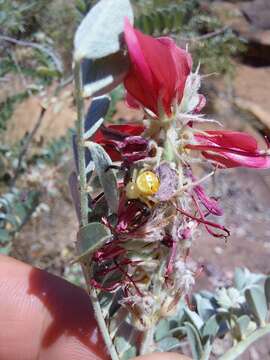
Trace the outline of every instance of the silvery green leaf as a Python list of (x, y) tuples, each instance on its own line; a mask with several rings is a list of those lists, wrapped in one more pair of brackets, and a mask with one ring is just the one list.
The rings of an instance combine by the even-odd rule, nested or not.
[(132, 346), (130, 345), (128, 340), (122, 336), (118, 336), (117, 338), (116, 336), (114, 343), (116, 347), (117, 351), (119, 355), (120, 360), (128, 360), (136, 356), (136, 350), (135, 346)]
[(184, 323), (187, 332), (187, 336), (191, 347), (193, 358), (195, 360), (201, 360), (202, 358), (203, 353), (203, 349), (199, 333), (198, 331), (191, 323), (185, 322), (185, 325)]
[[(72, 137), (72, 138), (73, 156), (75, 165), (77, 172), (78, 174), (79, 172), (79, 166), (78, 149), (77, 138), (77, 134), (73, 134)], [(92, 158), (91, 160), (91, 155), (88, 149), (85, 149), (85, 162), (87, 170), (86, 173), (88, 174), (90, 171), (89, 167), (92, 168), (92, 165), (90, 165)]]
[(214, 294), (209, 291), (205, 290), (203, 290), (199, 292), (200, 296), (204, 297), (203, 298), (211, 300), (214, 299)]
[(97, 222), (93, 222), (88, 224), (80, 229), (77, 236), (77, 248), (79, 255), (75, 261), (77, 261), (87, 256), (95, 251), (103, 245), (110, 239), (111, 235), (109, 229), (102, 224)]
[(203, 349), (203, 358), (204, 360), (208, 360), (210, 357), (213, 346), (213, 344), (210, 339), (204, 344)]
[(161, 319), (156, 327), (155, 332), (155, 339), (157, 342), (161, 340), (163, 338), (168, 334), (170, 329), (169, 325), (169, 321), (166, 319)]
[(253, 314), (260, 325), (262, 325), (265, 323), (267, 312), (267, 305), (265, 295), (263, 290), (262, 287), (257, 286), (253, 286), (252, 288), (246, 290), (245, 292), (246, 300)]
[(87, 139), (93, 136), (95, 132), (96, 132), (103, 122), (106, 115), (108, 111), (110, 103), (110, 98), (107, 96), (100, 96), (102, 97), (94, 98), (92, 101), (85, 117), (85, 131), (84, 138)]
[(269, 310), (270, 306), (270, 278), (269, 275), (266, 279), (264, 287), (265, 289), (265, 294), (268, 307)]
[(196, 329), (200, 330), (203, 326), (204, 322), (203, 321), (198, 314), (194, 311), (192, 311), (187, 308), (184, 310), (185, 316), (185, 318), (196, 327)]
[(81, 23), (76, 32), (74, 42), (74, 57), (77, 62), (84, 58), (95, 59), (104, 57), (119, 51), (121, 46), (120, 38), (124, 30), (124, 20), (127, 16), (132, 23), (133, 21), (133, 12), (129, 0), (100, 0), (88, 13)]
[(0, 254), (5, 255), (9, 255), (11, 251), (11, 243), (10, 243), (5, 246), (1, 246), (0, 249)]
[(95, 169), (98, 176), (101, 184), (103, 188), (104, 194), (108, 204), (109, 208), (115, 213), (117, 213), (118, 209), (119, 196), (117, 186), (117, 182), (116, 177), (113, 171), (109, 167), (113, 164), (109, 156), (105, 151), (100, 145), (93, 142), (85, 142), (90, 152), (95, 165)]
[(104, 319), (106, 319), (108, 315), (111, 318), (119, 308), (121, 305), (119, 304), (120, 294), (121, 291), (117, 291), (113, 293), (105, 292), (101, 292), (99, 297), (99, 301), (101, 306)]
[(211, 317), (215, 312), (215, 308), (210, 299), (203, 297), (199, 294), (195, 294), (194, 296), (196, 303), (197, 310), (200, 317), (205, 321)]
[(244, 296), (235, 288), (231, 287), (227, 289), (226, 288), (222, 288), (217, 290), (217, 294), (216, 299), (218, 303), (223, 309), (238, 308), (244, 303), (245, 299)]
[(129, 59), (128, 55), (121, 51), (100, 59), (92, 60), (88, 59), (84, 59), (82, 63), (83, 93), (83, 97), (98, 96), (108, 93), (112, 90), (118, 85), (122, 82), (129, 69)]
[(235, 271), (234, 275), (234, 279), (235, 285), (238, 290), (243, 292), (248, 288), (249, 288), (263, 280), (265, 277), (265, 275), (256, 273), (252, 273), (246, 268), (236, 268)]
[(4, 243), (9, 242), (12, 240), (12, 237), (8, 231), (4, 229), (0, 229), (0, 245), (1, 247)]
[(220, 327), (220, 317), (217, 315), (213, 315), (206, 321), (203, 327), (202, 332), (203, 337), (209, 337), (214, 338), (218, 332)]
[(89, 211), (89, 213), (88, 218), (89, 222), (99, 222), (100, 220), (103, 216), (108, 217), (109, 213), (109, 210), (107, 202), (105, 198), (103, 197), (97, 201), (94, 206), (91, 207), (91, 211)]
[(170, 351), (180, 346), (181, 344), (181, 342), (177, 339), (175, 337), (169, 336), (165, 338), (164, 338), (158, 342), (157, 343), (156, 345), (159, 351), (165, 352)]

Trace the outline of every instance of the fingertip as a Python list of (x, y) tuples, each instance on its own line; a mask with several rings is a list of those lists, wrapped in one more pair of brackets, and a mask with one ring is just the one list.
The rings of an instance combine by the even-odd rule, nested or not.
[(141, 356), (139, 356), (132, 360), (192, 360), (191, 358), (187, 357), (184, 355), (173, 352), (155, 352), (153, 353)]
[(7, 331), (0, 332), (0, 359), (11, 360), (17, 359), (28, 360), (38, 358), (43, 360), (48, 359), (74, 359), (78, 360), (91, 359), (108, 359), (108, 355), (104, 349), (104, 345), (95, 321), (88, 296), (83, 290), (57, 277), (46, 272), (32, 267), (14, 259), (0, 256), (0, 326)]

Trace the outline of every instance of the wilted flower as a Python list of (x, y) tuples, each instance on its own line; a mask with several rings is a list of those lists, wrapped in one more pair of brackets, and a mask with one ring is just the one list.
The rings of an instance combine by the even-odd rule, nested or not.
[(148, 141), (140, 136), (145, 129), (143, 125), (137, 124), (129, 124), (125, 125), (113, 125), (105, 126), (101, 127), (99, 131), (97, 131), (93, 138), (93, 141), (103, 146), (113, 161), (127, 160), (128, 162), (137, 160), (141, 159), (148, 156)]
[(179, 182), (179, 175), (178, 175), (176, 170), (172, 168), (168, 162), (163, 162), (157, 169), (157, 173), (160, 180), (160, 186), (158, 191), (155, 195), (155, 199), (159, 200), (160, 201), (164, 201), (168, 200), (174, 195), (178, 188)]

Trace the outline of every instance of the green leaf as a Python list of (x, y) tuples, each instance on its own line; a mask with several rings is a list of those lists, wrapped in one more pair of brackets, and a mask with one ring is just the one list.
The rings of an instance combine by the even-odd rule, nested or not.
[(105, 197), (108, 203), (109, 208), (115, 213), (118, 211), (119, 196), (117, 186), (117, 182), (116, 177), (113, 171), (109, 167), (113, 164), (109, 156), (101, 146), (93, 142), (86, 142), (86, 146), (87, 146), (91, 153), (92, 158), (94, 162), (96, 171), (103, 189)]
[(170, 329), (169, 322), (167, 319), (161, 319), (156, 327), (155, 334), (155, 339), (157, 342), (161, 340), (163, 338), (168, 334)]
[(106, 243), (111, 236), (109, 229), (102, 224), (97, 222), (92, 223), (88, 224), (80, 229), (77, 236), (77, 245), (79, 256), (74, 261), (78, 261), (85, 257), (89, 255)]
[(85, 58), (92, 59), (96, 59), (104, 57), (119, 51), (121, 47), (120, 37), (124, 30), (124, 20), (127, 16), (132, 23), (133, 21), (133, 12), (129, 0), (101, 0), (92, 8), (83, 20), (76, 32), (74, 43), (75, 50), (74, 55), (75, 61), (79, 61)]
[(85, 13), (87, 9), (86, 2), (83, 0), (76, 0), (75, 3), (77, 10), (83, 14)]
[(214, 338), (218, 332), (218, 331), (220, 327), (220, 317), (217, 315), (213, 315), (206, 321), (203, 327), (202, 332), (203, 337), (210, 337)]
[(202, 359), (203, 351), (202, 342), (201, 344), (200, 336), (198, 331), (191, 323), (185, 322), (185, 325), (184, 323), (187, 332), (187, 336), (191, 347), (193, 358), (193, 360), (200, 360)]
[(12, 240), (12, 237), (11, 237), (9, 232), (8, 231), (4, 229), (0, 229), (0, 245), (10, 241)]
[(192, 311), (187, 308), (184, 311), (186, 319), (195, 326), (198, 331), (202, 328), (204, 323), (203, 321), (198, 314), (194, 311)]
[(253, 314), (260, 325), (264, 325), (266, 317), (267, 313), (267, 305), (265, 296), (264, 292), (262, 288), (258, 286), (254, 286), (251, 288), (246, 290), (245, 293), (246, 299), (249, 306)]

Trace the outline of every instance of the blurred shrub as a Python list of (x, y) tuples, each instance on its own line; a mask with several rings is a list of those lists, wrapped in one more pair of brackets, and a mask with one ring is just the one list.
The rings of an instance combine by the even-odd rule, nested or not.
[(29, 33), (33, 32), (34, 28), (38, 26), (36, 20), (36, 16), (42, 12), (45, 8), (48, 3), (52, 2), (52, 0), (0, 0), (0, 25), (1, 33), (7, 35), (12, 35), (17, 36), (22, 33)]
[(28, 191), (13, 189), (12, 192), (8, 192), (0, 196), (0, 254), (8, 254), (11, 250), (12, 244), (12, 240), (14, 236), (21, 228), (27, 221), (35, 209), (38, 204), (39, 194), (37, 191)]
[(178, 42), (183, 46), (188, 43), (189, 47), (194, 59), (195, 64), (200, 62), (205, 67), (204, 71), (213, 72), (217, 72), (222, 74), (233, 72), (233, 67), (231, 57), (244, 50), (244, 45), (234, 33), (229, 28), (225, 28), (218, 18), (211, 13), (211, 8), (202, 4), (197, 0), (175, 0), (171, 1), (165, 0), (134, 0), (137, 16), (134, 24), (145, 33), (157, 36), (166, 35), (173, 35)]

